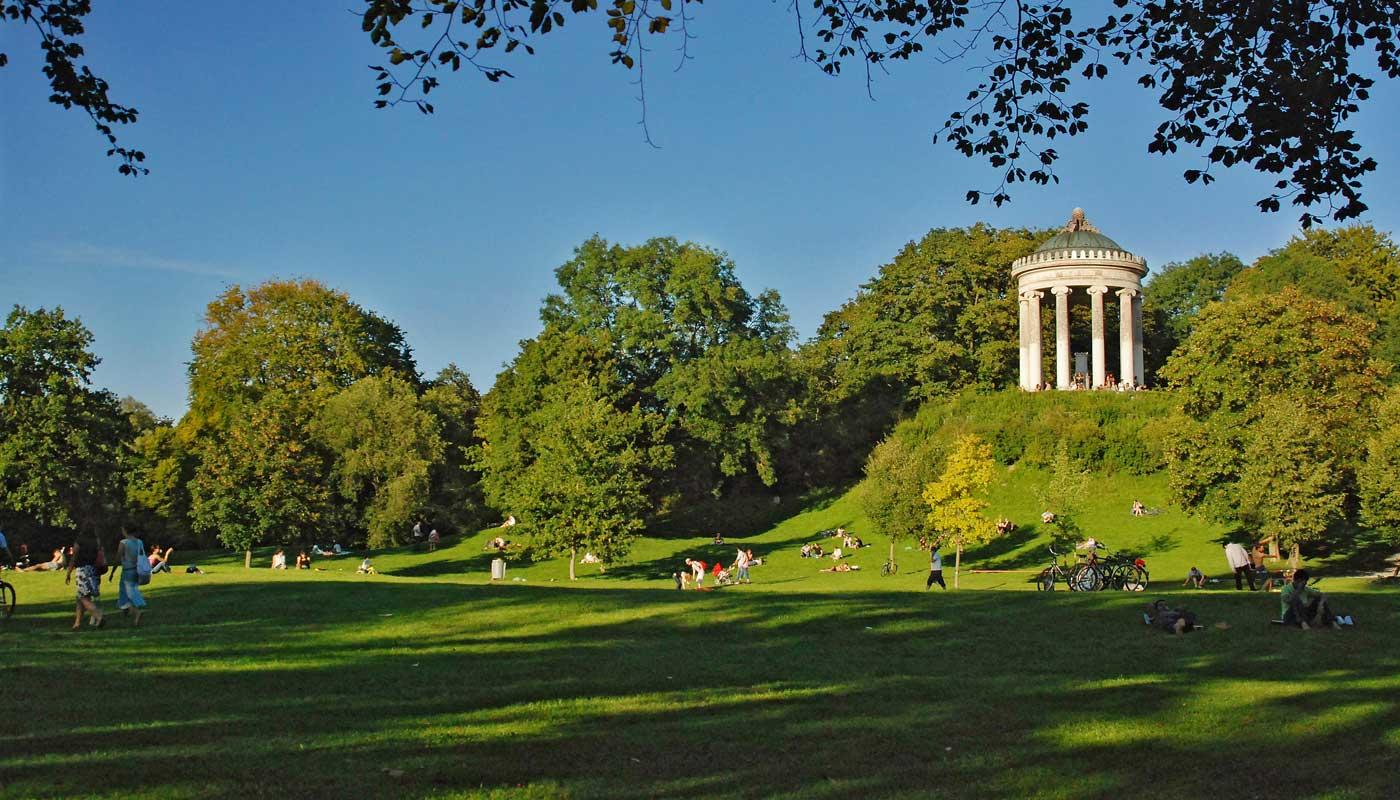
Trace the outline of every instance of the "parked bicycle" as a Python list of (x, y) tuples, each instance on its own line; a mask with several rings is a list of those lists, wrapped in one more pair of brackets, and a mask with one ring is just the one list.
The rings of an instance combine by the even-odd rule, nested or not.
[(1084, 565), (1070, 566), (1061, 562), (1061, 554), (1056, 551), (1052, 545), (1048, 549), (1052, 556), (1051, 563), (1036, 577), (1036, 586), (1039, 591), (1055, 591), (1057, 584), (1063, 584), (1071, 591), (1087, 591), (1082, 582), (1085, 576), (1080, 574), (1080, 568)]

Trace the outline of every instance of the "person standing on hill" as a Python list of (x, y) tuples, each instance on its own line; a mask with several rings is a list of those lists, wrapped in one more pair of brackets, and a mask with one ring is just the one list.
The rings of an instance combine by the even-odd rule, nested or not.
[(935, 542), (930, 549), (930, 572), (926, 584), (926, 590), (929, 590), (935, 582), (944, 590), (948, 589), (942, 575), (942, 564), (940, 548), (940, 544)]
[(131, 615), (133, 627), (138, 626), (146, 603), (139, 587), (138, 561), (147, 559), (143, 542), (131, 531), (124, 530), (122, 539), (118, 546), (118, 560), (121, 566), (118, 601), (118, 609)]
[(1256, 591), (1251, 560), (1248, 551), (1238, 543), (1232, 542), (1224, 546), (1225, 555), (1228, 563), (1233, 571), (1237, 590), (1243, 590), (1242, 579), (1247, 579), (1250, 591)]
[(750, 563), (747, 552), (742, 548), (738, 548), (735, 563), (737, 573), (736, 579), (746, 584), (750, 583), (749, 570)]

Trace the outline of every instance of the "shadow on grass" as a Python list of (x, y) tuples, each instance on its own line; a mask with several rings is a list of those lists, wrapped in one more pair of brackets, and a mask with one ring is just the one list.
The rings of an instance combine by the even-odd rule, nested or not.
[[(494, 797), (927, 797), (1070, 796), (1186, 796), (1237, 783), (1239, 763), (1269, 764), (1249, 781), (1251, 795), (1391, 797), (1400, 657), (1388, 644), (1399, 626), (1390, 595), (1348, 599), (1375, 629), (1312, 635), (1272, 628), (1257, 596), (1193, 597), (1203, 621), (1229, 620), (1235, 628), (1176, 639), (1145, 629), (1137, 619), (1142, 597), (989, 592), (808, 594), (681, 593), (665, 590), (306, 580), (165, 587), (153, 595), (149, 629), (60, 633), (64, 603), (35, 607), (0, 636), (7, 672), (0, 794), (15, 796), (233, 796), (412, 797), (492, 791)], [(1317, 769), (1317, 755), (1346, 752), (1347, 769)], [(44, 698), (41, 714), (15, 707), (15, 697)]]

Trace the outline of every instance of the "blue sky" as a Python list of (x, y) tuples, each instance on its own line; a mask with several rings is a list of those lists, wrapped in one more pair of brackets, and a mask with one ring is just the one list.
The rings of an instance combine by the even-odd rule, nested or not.
[[(1089, 135), (1062, 142), (1059, 187), (1022, 187), (1008, 207), (967, 206), (964, 191), (995, 184), (990, 170), (929, 139), (976, 78), (966, 67), (925, 58), (877, 78), (872, 102), (857, 69), (836, 80), (792, 59), (797, 44), (786, 3), (708, 3), (697, 10), (690, 61), (676, 73), (674, 40), (659, 40), (648, 77), (649, 119), (657, 150), (642, 140), (633, 75), (609, 64), (602, 15), (580, 18), (541, 41), (537, 56), (511, 59), (517, 78), (496, 86), (462, 72), (433, 95), (438, 114), (374, 110), (371, 64), (381, 60), (344, 2), (100, 3), (89, 25), (88, 52), (119, 100), (141, 108), (141, 122), (122, 133), (126, 143), (146, 150), (153, 173), (140, 181), (119, 177), (86, 118), (50, 105), (29, 33), (0, 24), (0, 49), (12, 57), (0, 80), (0, 305), (63, 306), (91, 327), (102, 359), (96, 382), (173, 417), (186, 407), (185, 364), (206, 303), (230, 283), (250, 285), (272, 277), (316, 277), (403, 326), (425, 374), (455, 360), (484, 392), (522, 339), (538, 331), (537, 308), (573, 247), (594, 233), (625, 244), (660, 234), (692, 239), (728, 252), (748, 289), (780, 291), (804, 339), (906, 242), (934, 227), (972, 224), (1057, 226), (1079, 205), (1105, 232), (1155, 264), (1228, 249), (1249, 261), (1295, 233), (1297, 213), (1258, 214), (1251, 204), (1269, 184), (1249, 171), (1229, 170), (1208, 190), (1183, 184), (1180, 173), (1199, 164), (1194, 154), (1168, 159), (1147, 155), (1146, 144), (1162, 113), (1126, 73), (1086, 92), (1095, 109)], [(1382, 165), (1368, 182), (1369, 222), (1395, 231), (1400, 208), (1393, 191), (1400, 159), (1390, 128), (1397, 118), (1397, 92), (1382, 84), (1359, 120), (1364, 146)]]

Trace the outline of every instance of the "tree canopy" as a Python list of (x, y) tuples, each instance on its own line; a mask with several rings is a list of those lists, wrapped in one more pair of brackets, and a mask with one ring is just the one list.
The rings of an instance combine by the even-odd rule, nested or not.
[[(1183, 171), (1185, 181), (1211, 183), (1217, 170), (1245, 164), (1276, 179), (1272, 190), (1255, 204), (1263, 211), (1278, 211), (1285, 202), (1300, 208), (1304, 228), (1326, 217), (1354, 219), (1368, 209), (1361, 197), (1363, 181), (1378, 165), (1362, 153), (1352, 121), (1379, 78), (1400, 77), (1400, 5), (1359, 0), (1259, 2), (1236, 0), (1184, 3), (1167, 0), (1119, 0), (1093, 12), (1077, 12), (1061, 0), (982, 4), (961, 0), (800, 0), (787, 6), (796, 23), (770, 39), (827, 75), (839, 75), (849, 63), (862, 67), (868, 86), (882, 70), (932, 51), (942, 60), (969, 59), (978, 73), (963, 104), (950, 110), (933, 137), (990, 166), (996, 186), (967, 191), (968, 201), (1003, 204), (1016, 184), (1057, 184), (1058, 141), (1089, 130), (1089, 85), (1121, 70), (1153, 94), (1164, 113), (1146, 149), (1165, 156), (1188, 148), (1202, 153), (1203, 165)], [(494, 83), (513, 76), (505, 65), (513, 54), (533, 54), (540, 41), (575, 17), (603, 12), (608, 59), (638, 76), (645, 132), (646, 66), (659, 36), (676, 41), (681, 65), (691, 58), (701, 0), (363, 0), (359, 24), (371, 43), (383, 50), (384, 62), (371, 66), (379, 108), (407, 104), (432, 114), (429, 96), (440, 84), (439, 76), (464, 68)], [(111, 100), (106, 82), (85, 65), (82, 41), (90, 0), (2, 0), (0, 20), (30, 28), (43, 49), (52, 102), (87, 113), (109, 144), (123, 174), (145, 174), (145, 153), (119, 145), (112, 127), (136, 122), (138, 111)]]
[(720, 252), (662, 237), (631, 247), (615, 246), (595, 236), (577, 248), (573, 258), (555, 271), (561, 291), (546, 298), (541, 311), (542, 333), (522, 343), (521, 351), (485, 398), (483, 434), (495, 458), (528, 460), (535, 447), (528, 439), (529, 426), (511, 422), (528, 419), (541, 404), (550, 385), (580, 378), (604, 389), (621, 413), (637, 408), (665, 422), (649, 430), (673, 449), (678, 468), (656, 476), (650, 491), (656, 497), (675, 493), (692, 497), (721, 490), (727, 481), (754, 477), (771, 486), (776, 481), (775, 454), (795, 416), (798, 377), (789, 343), (793, 333), (776, 292), (751, 295), (739, 283), (732, 262)]
[(1312, 446), (1307, 462), (1330, 473), (1325, 477), (1306, 476), (1309, 483), (1321, 487), (1354, 486), (1374, 404), (1383, 391), (1382, 380), (1389, 368), (1372, 357), (1371, 324), (1341, 307), (1287, 287), (1276, 293), (1236, 299), (1208, 306), (1198, 317), (1194, 332), (1162, 369), (1180, 403), (1169, 445), (1172, 486), (1180, 501), (1226, 521), (1243, 521), (1248, 515), (1241, 480), (1250, 474), (1251, 505), (1260, 508), (1280, 507), (1260, 486), (1267, 479), (1277, 488), (1290, 477), (1274, 465)]
[(15, 305), (0, 332), (0, 515), (29, 529), (37, 527), (95, 530), (100, 523), (119, 523), (124, 509), (122, 466), (124, 444), (134, 435), (131, 423), (114, 394), (90, 387), (90, 375), (99, 360), (90, 350), (92, 335), (82, 323), (67, 316), (61, 308), (31, 310)]

